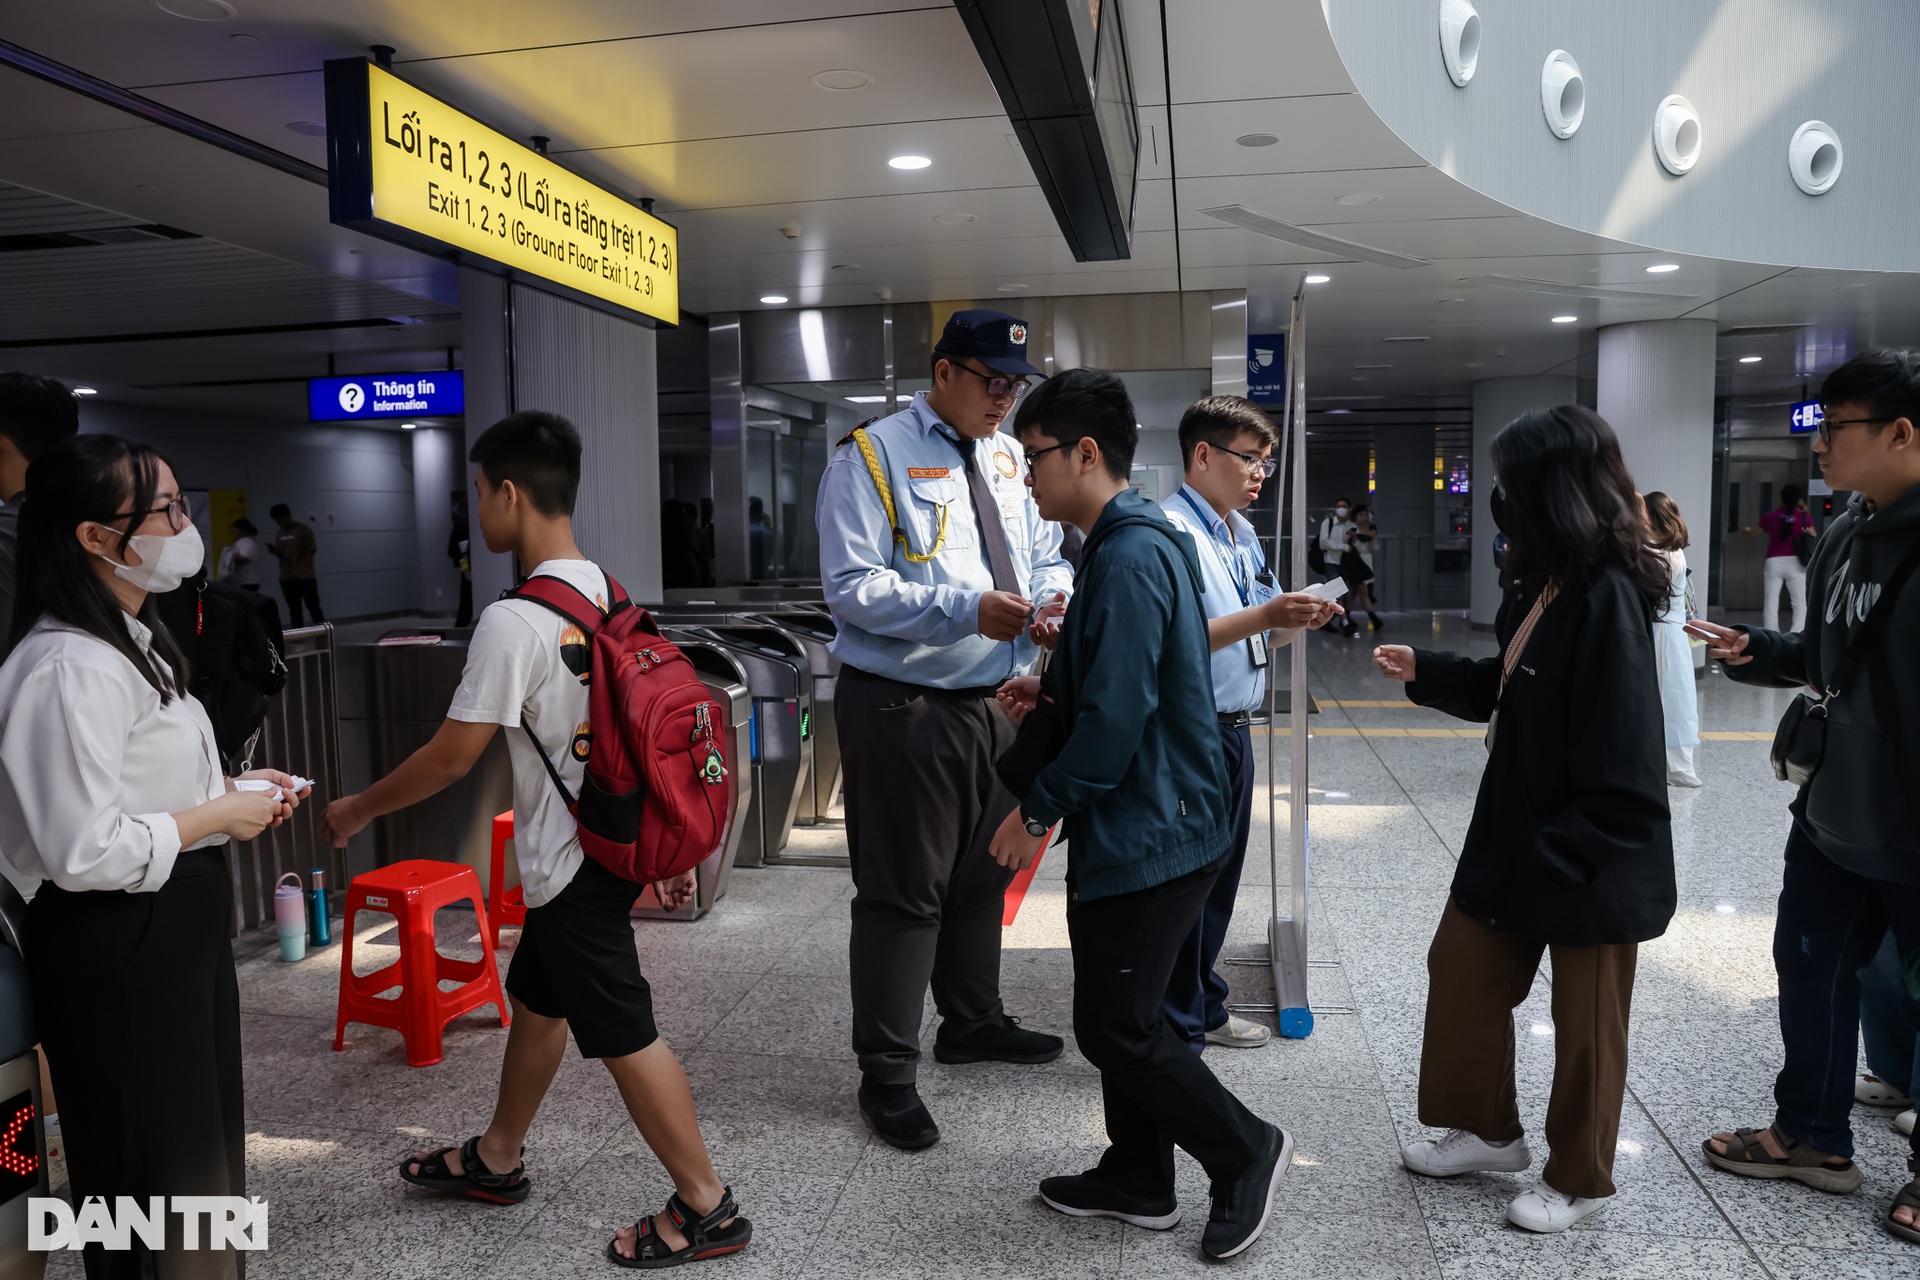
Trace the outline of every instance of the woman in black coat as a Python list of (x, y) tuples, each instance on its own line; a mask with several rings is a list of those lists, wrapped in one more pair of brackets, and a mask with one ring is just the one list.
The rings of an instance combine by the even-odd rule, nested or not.
[(1496, 619), (1503, 656), (1478, 660), (1390, 645), (1375, 651), (1375, 663), (1388, 678), (1407, 681), (1411, 701), (1489, 725), (1488, 757), (1473, 817), (1428, 961), (1430, 980), (1420, 1079), (1420, 1120), (1449, 1133), (1402, 1150), (1407, 1168), (1432, 1177), (1484, 1170), (1523, 1172), (1531, 1163), (1515, 1103), (1513, 1010), (1527, 997), (1544, 950), (1552, 955), (1556, 1069), (1545, 1129), (1551, 1153), (1541, 1180), (1508, 1207), (1508, 1220), (1533, 1231), (1561, 1231), (1607, 1204), (1625, 1082), (1629, 1014), (1638, 943), (1665, 932), (1676, 898), (1653, 618), (1667, 600), (1667, 567), (1649, 548), (1643, 513), (1610, 426), (1588, 409), (1563, 406), (1526, 413), (1506, 426), (1492, 443), (1494, 520), (1511, 539), (1507, 573), (1518, 580)]

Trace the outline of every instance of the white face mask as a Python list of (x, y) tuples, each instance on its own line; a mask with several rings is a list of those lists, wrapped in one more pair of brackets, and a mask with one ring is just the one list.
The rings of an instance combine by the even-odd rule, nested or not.
[(115, 575), (148, 593), (164, 593), (175, 589), (201, 568), (204, 560), (204, 545), (196, 527), (190, 523), (186, 528), (171, 536), (140, 534), (129, 539), (129, 549), (142, 561), (137, 565), (123, 564), (100, 552), (101, 558), (112, 564)]
[(1342, 506), (1334, 508), (1334, 514), (1341, 519), (1347, 519), (1350, 515), (1350, 509), (1346, 507)]

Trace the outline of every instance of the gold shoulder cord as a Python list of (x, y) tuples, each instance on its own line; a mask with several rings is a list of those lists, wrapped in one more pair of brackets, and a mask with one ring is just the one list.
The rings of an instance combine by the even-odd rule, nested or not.
[(935, 558), (943, 547), (948, 527), (948, 504), (938, 504), (938, 532), (932, 548), (924, 555), (913, 552), (906, 534), (899, 525), (895, 505), (881, 466), (864, 428), (856, 428), (852, 435), (862, 455), (883, 505), (895, 541), (903, 546), (906, 559), (913, 563), (925, 563)]

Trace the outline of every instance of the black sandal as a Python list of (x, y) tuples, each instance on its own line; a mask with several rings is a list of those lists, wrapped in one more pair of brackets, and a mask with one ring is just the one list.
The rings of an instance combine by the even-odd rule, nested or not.
[[(1920, 1210), (1920, 1157), (1909, 1157), (1908, 1170), (1916, 1175), (1915, 1179), (1900, 1189), (1882, 1222), (1883, 1228), (1890, 1234), (1911, 1242), (1920, 1243), (1920, 1225), (1910, 1226), (1896, 1221), (1893, 1216), (1893, 1210), (1904, 1207)], [(1920, 1221), (1920, 1213), (1916, 1212), (1916, 1218)]]
[[(445, 1147), (423, 1156), (410, 1157), (400, 1165), (400, 1175), (404, 1181), (434, 1191), (502, 1205), (518, 1204), (526, 1199), (533, 1183), (524, 1174), (523, 1164), (504, 1174), (492, 1173), (478, 1153), (477, 1146), (480, 1139), (477, 1135), (458, 1147), (463, 1170), (455, 1175), (445, 1157), (457, 1148)], [(418, 1163), (419, 1173), (409, 1172), (409, 1166)]]
[(635, 1255), (631, 1257), (621, 1256), (614, 1241), (610, 1241), (606, 1251), (609, 1259), (620, 1267), (646, 1269), (669, 1267), (737, 1252), (745, 1248), (752, 1238), (752, 1224), (740, 1214), (729, 1187), (724, 1189), (720, 1203), (707, 1215), (698, 1215), (675, 1193), (669, 1197), (665, 1211), (687, 1240), (686, 1246), (677, 1250), (670, 1249), (654, 1226), (652, 1216), (636, 1221)]

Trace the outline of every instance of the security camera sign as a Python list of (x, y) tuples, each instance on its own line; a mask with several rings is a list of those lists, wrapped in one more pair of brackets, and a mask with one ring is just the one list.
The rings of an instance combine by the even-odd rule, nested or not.
[(434, 417), (457, 416), (464, 413), (464, 381), (460, 371), (441, 371), (425, 373), (403, 373), (315, 379), (309, 381), (309, 419), (316, 422), (407, 417)]

